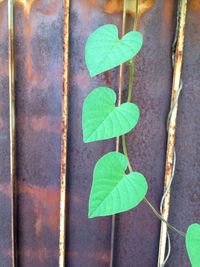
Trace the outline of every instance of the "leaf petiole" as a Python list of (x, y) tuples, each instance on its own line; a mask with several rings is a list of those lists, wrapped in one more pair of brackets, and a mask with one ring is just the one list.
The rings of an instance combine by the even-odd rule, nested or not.
[(165, 220), (153, 206), (146, 197), (145, 197), (143, 201), (147, 204), (147, 206), (151, 209), (158, 219), (159, 219), (165, 223), (166, 223), (167, 227), (171, 230), (175, 232), (185, 238), (185, 233), (177, 229)]

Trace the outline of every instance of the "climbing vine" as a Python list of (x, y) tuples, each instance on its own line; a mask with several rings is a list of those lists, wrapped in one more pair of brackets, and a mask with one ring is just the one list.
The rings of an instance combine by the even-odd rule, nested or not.
[[(83, 135), (83, 139), (85, 143), (119, 137), (122, 136), (122, 143), (123, 153), (113, 151), (108, 153), (98, 160), (95, 166), (93, 174), (93, 181), (89, 199), (89, 210), (88, 214), (89, 218), (100, 216), (107, 216), (127, 211), (135, 207), (144, 201), (157, 217), (167, 225), (169, 229), (175, 232), (185, 239), (186, 248), (192, 267), (200, 267), (200, 224), (191, 224), (188, 228), (186, 233), (179, 230), (170, 224), (159, 214), (146, 197), (148, 186), (147, 180), (142, 173), (133, 171), (132, 167), (129, 160), (126, 145), (125, 134), (133, 130), (139, 121), (140, 113), (139, 108), (135, 103), (131, 103), (134, 63), (133, 59), (139, 52), (142, 47), (143, 40), (141, 32), (136, 31), (137, 25), (137, 13), (133, 29), (134, 30), (127, 33), (120, 39), (118, 37), (118, 30), (116, 26), (112, 24), (103, 25), (94, 31), (88, 38), (85, 49), (85, 61), (91, 77), (93, 77), (106, 71), (108, 71), (128, 61), (130, 69), (130, 74), (127, 101), (118, 106), (115, 105), (117, 97), (113, 89), (106, 87), (99, 87), (94, 89), (86, 98), (83, 105), (82, 121)], [(138, 5), (138, 0), (135, 4)], [(127, 167), (129, 172), (127, 174)]]

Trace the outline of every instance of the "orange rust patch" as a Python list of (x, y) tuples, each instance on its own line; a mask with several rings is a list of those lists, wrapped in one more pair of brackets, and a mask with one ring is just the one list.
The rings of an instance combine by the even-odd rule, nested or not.
[(164, 25), (166, 25), (170, 24), (171, 19), (173, 12), (174, 5), (173, 4), (173, 0), (167, 0), (169, 1), (164, 1), (163, 10), (163, 21)]
[[(109, 0), (104, 4), (103, 8), (105, 12), (110, 14), (122, 12), (123, 10), (123, 0)], [(140, 15), (143, 14), (153, 6), (154, 0), (141, 0), (139, 4), (139, 11)], [(127, 12), (132, 15), (135, 15), (135, 0), (128, 0), (127, 3)]]
[(22, 5), (23, 8), (25, 13), (27, 14), (25, 15), (29, 15), (30, 11), (32, 6), (35, 1), (36, 0), (16, 0), (16, 3)]
[[(35, 5), (37, 9), (38, 10), (42, 12), (43, 14), (48, 15), (52, 15), (56, 13), (58, 5), (58, 1), (56, 0), (49, 1), (51, 2), (46, 6), (45, 10), (42, 6), (39, 0), (16, 0), (16, 3), (22, 6), (22, 7), (24, 11), (25, 15), (29, 16), (32, 6)], [(38, 2), (38, 7), (37, 5)]]
[(172, 164), (166, 164), (165, 171), (167, 174), (171, 174), (172, 170)]
[[(105, 4), (101, 4), (100, 5), (99, 0), (89, 0), (87, 2), (89, 1), (89, 3), (104, 10), (104, 12), (108, 13), (109, 14), (119, 13), (123, 11), (123, 0), (107, 0)], [(140, 0), (139, 7), (139, 11), (140, 15), (144, 14), (147, 11), (153, 6), (154, 0)], [(135, 0), (127, 0), (127, 13), (132, 14), (130, 15), (135, 15)]]
[(103, 75), (104, 80), (108, 86), (109, 85), (111, 84), (111, 80), (108, 72), (104, 72)]
[(95, 259), (97, 258), (102, 262), (108, 263), (110, 259), (110, 256), (109, 251), (102, 251), (98, 252), (92, 253), (88, 253), (88, 257), (91, 259)]
[[(49, 249), (43, 246), (37, 247), (39, 246), (32, 248), (27, 248), (18, 251), (19, 255), (22, 254), (23, 254), (23, 258), (25, 255), (25, 257), (33, 260), (34, 262), (37, 258), (38, 259), (40, 263), (45, 263), (48, 259), (53, 254), (54, 257), (57, 257), (57, 251), (55, 250)], [(11, 250), (9, 249), (4, 249), (3, 252), (4, 255), (7, 256), (12, 256)]]
[(188, 4), (188, 6), (191, 10), (195, 11), (199, 11), (200, 13), (200, 1), (194, 0), (190, 0)]
[(24, 34), (28, 37), (26, 38), (25, 39), (25, 47), (27, 54), (27, 56), (25, 62), (25, 69), (27, 77), (29, 81), (35, 81), (35, 82), (39, 81), (39, 79), (38, 75), (34, 72), (33, 71), (33, 66), (31, 52), (31, 37), (30, 37), (32, 33), (29, 21), (25, 26), (24, 30)]
[(36, 234), (39, 234), (42, 230), (43, 226), (48, 226), (51, 230), (56, 231), (57, 231), (59, 223), (59, 191), (57, 187), (53, 186), (51, 186), (44, 188), (36, 186), (30, 185), (25, 182), (20, 182), (18, 186), (20, 194), (21, 193), (27, 193), (28, 195), (31, 199), (33, 203), (33, 208), (35, 215), (36, 220), (35, 225), (35, 230)]
[(48, 116), (43, 116), (37, 117), (39, 116), (33, 116), (31, 120), (31, 124), (33, 129), (34, 130), (38, 132), (42, 131), (53, 132), (57, 134), (60, 134), (61, 130), (61, 126), (59, 118), (54, 117), (53, 122), (52, 124), (52, 117)]
[[(53, 15), (57, 12), (59, 5), (59, 1), (55, 0), (50, 1), (50, 3), (48, 3), (48, 6), (45, 2), (45, 9), (42, 1), (36, 0), (16, 0), (16, 4), (20, 7), (22, 8), (22, 12), (24, 13), (23, 20), (24, 18), (23, 25), (23, 29), (24, 47), (26, 56), (26, 60), (24, 61), (25, 67), (25, 71), (27, 76), (27, 80), (30, 81), (39, 82), (42, 77), (38, 77), (40, 76), (34, 72), (33, 67), (32, 56), (31, 39), (33, 34), (32, 29), (33, 20), (31, 15), (29, 14), (32, 13), (34, 14), (40, 12), (45, 15), (49, 15), (49, 16)], [(32, 8), (34, 8), (34, 12), (30, 12)]]

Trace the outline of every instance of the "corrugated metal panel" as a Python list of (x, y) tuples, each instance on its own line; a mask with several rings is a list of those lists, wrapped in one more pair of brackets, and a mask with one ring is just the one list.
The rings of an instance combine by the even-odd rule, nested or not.
[[(29, 1), (17, 0), (15, 4), (15, 40), (16, 108), (17, 186), (18, 190), (17, 209), (19, 266), (58, 267), (59, 247), (59, 219), (61, 144), (61, 113), (63, 78), (63, 29), (64, 7), (62, 1)], [(94, 164), (99, 157), (108, 151), (115, 149), (115, 140), (86, 144), (82, 143), (81, 120), (81, 111), (84, 98), (94, 87), (105, 85), (118, 90), (118, 68), (95, 78), (90, 79), (84, 63), (84, 46), (89, 34), (100, 25), (107, 23), (116, 23), (121, 31), (122, 17), (122, 1), (72, 0), (70, 10), (69, 125), (68, 150), (68, 184), (69, 210), (66, 259), (68, 266), (109, 266), (110, 257), (111, 217), (87, 220), (87, 205)], [(142, 6), (144, 12), (140, 19), (139, 28), (144, 36), (144, 46), (136, 62), (134, 90), (134, 101), (139, 104), (141, 111), (140, 122), (134, 131), (127, 136), (128, 148), (134, 169), (145, 174), (149, 183), (148, 197), (158, 209), (163, 189), (166, 142), (166, 123), (169, 106), (172, 80), (171, 47), (175, 29), (177, 5), (173, 0), (161, 0), (159, 1), (143, 1)], [(200, 7), (196, 0), (189, 2), (189, 12), (187, 17), (183, 76), (184, 87), (180, 100), (177, 129), (177, 168), (172, 190), (172, 202), (170, 214), (170, 222), (180, 229), (185, 231), (188, 224), (194, 221), (200, 221), (199, 204), (199, 185), (198, 178), (199, 168), (198, 143), (200, 132), (198, 120), (199, 114), (199, 77), (198, 73), (199, 59), (199, 35), (200, 27), (198, 21)], [(0, 1), (0, 8), (0, 178), (0, 266), (11, 266), (11, 214), (9, 162), (9, 138), (8, 47), (7, 1)], [(160, 223), (143, 203), (137, 209), (117, 216), (114, 253), (114, 267), (156, 267), (158, 248)], [(189, 265), (182, 238), (172, 233), (172, 253), (168, 265), (185, 267)], [(132, 18), (128, 17), (128, 24), (131, 28)]]
[(15, 7), (15, 34), (16, 88), (16, 107), (17, 119), (16, 123), (17, 133), (17, 168), (18, 190), (18, 234), (19, 266), (50, 266), (54, 267), (58, 265), (58, 257), (59, 217), (60, 160), (61, 134), (61, 113), (63, 58), (63, 13), (64, 11), (62, 1), (17, 1)]

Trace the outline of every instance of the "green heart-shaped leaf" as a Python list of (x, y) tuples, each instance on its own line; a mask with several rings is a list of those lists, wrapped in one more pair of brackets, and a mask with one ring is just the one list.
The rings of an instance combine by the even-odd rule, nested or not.
[(200, 224), (191, 224), (188, 228), (186, 235), (186, 246), (188, 254), (192, 267), (200, 267)]
[(143, 40), (141, 32), (132, 31), (128, 33), (120, 40), (118, 37), (118, 30), (116, 26), (112, 24), (108, 24), (100, 27), (90, 35), (86, 44), (85, 51), (85, 58), (86, 64), (92, 77), (103, 72), (111, 69), (131, 59), (138, 53), (142, 46), (142, 42)]
[(142, 201), (146, 194), (148, 186), (145, 177), (141, 173), (135, 172), (126, 175), (125, 171), (128, 165), (127, 157), (120, 153), (116, 152), (110, 152), (102, 157), (96, 164), (94, 171), (93, 183), (90, 195), (89, 204), (89, 218), (100, 216), (105, 216), (123, 212), (135, 207)]
[(135, 127), (138, 121), (139, 117), (139, 109), (135, 104), (131, 103), (125, 103), (118, 107), (115, 107), (116, 98), (116, 94), (112, 89), (105, 87), (99, 87), (92, 91), (87, 97), (84, 102), (83, 109), (82, 121), (83, 133), (83, 139), (85, 143), (94, 141), (107, 139), (119, 136), (124, 134), (128, 132)]

